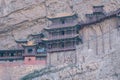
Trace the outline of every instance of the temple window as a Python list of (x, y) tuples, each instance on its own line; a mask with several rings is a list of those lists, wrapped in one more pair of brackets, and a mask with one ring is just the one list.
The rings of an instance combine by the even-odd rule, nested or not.
[(56, 42), (55, 44), (54, 42), (52, 45), (52, 48), (56, 48), (57, 46)]
[(94, 15), (92, 14), (86, 14), (86, 17), (90, 19), (90, 20), (93, 19)]
[(46, 47), (45, 46), (45, 44), (43, 43), (39, 43), (38, 48)]
[(71, 42), (69, 41), (67, 42), (66, 43), (67, 48), (68, 47), (71, 46)]
[[(8, 53), (8, 56), (11, 56), (11, 53)], [(5, 54), (5, 56), (6, 56), (6, 55)]]
[(67, 34), (71, 34), (72, 31), (71, 30), (67, 30), (66, 33)]
[(3, 58), (5, 55), (5, 53), (3, 53), (2, 56)]
[(11, 53), (11, 56), (14, 56), (14, 53)]
[(58, 32), (52, 32), (52, 36), (57, 36), (58, 34)]
[(65, 31), (60, 31), (60, 35), (64, 35), (65, 33)]
[(23, 54), (19, 52), (17, 55), (17, 56), (21, 56)]
[(60, 45), (60, 48), (64, 48), (64, 43), (62, 42), (58, 45)]
[(16, 56), (17, 56), (17, 52), (13, 55)]
[(63, 24), (66, 22), (63, 20), (62, 23)]
[(65, 20), (63, 19), (61, 19), (62, 24), (65, 24)]
[(28, 53), (32, 53), (33, 51), (33, 49), (28, 49)]
[(37, 53), (40, 53), (45, 52), (45, 48), (38, 48), (37, 51)]
[(52, 45), (50, 44), (48, 44), (48, 48), (51, 49), (52, 47)]
[(2, 54), (1, 52), (0, 57), (3, 57), (3, 53)]
[(12, 60), (8, 60), (11, 62), (15, 61), (11, 59)]
[(79, 30), (76, 30), (76, 33), (79, 34)]

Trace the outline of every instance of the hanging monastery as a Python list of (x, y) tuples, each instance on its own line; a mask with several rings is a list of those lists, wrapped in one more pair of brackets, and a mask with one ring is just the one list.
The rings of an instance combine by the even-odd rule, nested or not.
[[(112, 18), (113, 17), (117, 18), (117, 27), (119, 30), (120, 24), (120, 9), (117, 10), (109, 13), (107, 13), (104, 11), (104, 7), (103, 5), (101, 6), (93, 6), (93, 13), (85, 15), (87, 20), (84, 23), (83, 21), (79, 22), (78, 21), (78, 17), (76, 13), (72, 13), (72, 14), (67, 13), (57, 14), (57, 15), (53, 17), (54, 16), (47, 16), (47, 19), (52, 22), (52, 24), (44, 28), (40, 33), (36, 34), (32, 34), (28, 36), (28, 39), (25, 39), (15, 40), (17, 44), (16, 48), (8, 50), (0, 50), (0, 64), (2, 64), (6, 62), (9, 62), (13, 64), (20, 61), (24, 64), (34, 64), (49, 65), (54, 64), (54, 57), (51, 56), (55, 54), (60, 54), (60, 52), (65, 52), (63, 53), (71, 52), (71, 55), (72, 53), (74, 57), (75, 55), (76, 46), (79, 45), (83, 44), (84, 42), (83, 36), (79, 33), (81, 33), (80, 30), (81, 30), (85, 27), (89, 25), (98, 23), (106, 19)], [(75, 63), (75, 58), (74, 61)]]

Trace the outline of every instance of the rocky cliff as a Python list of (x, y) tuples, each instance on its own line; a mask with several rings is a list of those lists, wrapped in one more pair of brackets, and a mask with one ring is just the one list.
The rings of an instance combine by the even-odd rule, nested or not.
[(79, 17), (79, 21), (84, 20), (82, 21), (86, 20), (85, 15), (87, 13), (91, 13), (92, 11), (92, 6), (97, 5), (105, 5), (104, 9), (105, 9), (106, 12), (110, 12), (111, 11), (116, 10), (119, 8), (120, 2), (119, 0), (59, 0), (61, 1), (57, 0), (0, 0), (0, 35), (0, 47), (1, 49), (14, 47), (16, 45), (14, 41), (16, 39), (27, 38), (28, 35), (33, 33), (37, 33), (41, 31), (41, 29), (42, 29), (48, 25), (49, 21), (47, 19), (46, 21), (46, 16), (53, 15), (53, 16), (57, 14), (58, 13), (68, 12), (70, 13), (75, 12), (77, 13)]
[[(77, 48), (76, 53), (77, 57), (76, 64), (73, 66), (64, 64), (60, 65), (58, 63), (62, 61), (60, 61), (54, 62), (55, 58), (51, 61), (58, 64), (59, 66), (47, 68), (41, 70), (38, 70), (39, 68), (34, 66), (34, 69), (32, 66), (32, 69), (27, 66), (24, 68), (21, 66), (11, 68), (9, 67), (1, 67), (0, 73), (1, 75), (1, 80), (17, 80), (21, 78), (31, 80), (32, 77), (33, 79), (34, 80), (64, 80), (113, 80), (119, 80), (120, 75), (119, 68), (120, 65), (119, 60), (120, 55), (119, 54), (119, 33), (116, 28), (117, 26), (116, 24), (117, 20), (116, 18), (113, 18), (106, 20), (96, 24), (90, 25), (86, 27), (82, 30), (81, 29), (80, 34), (84, 35), (84, 44), (79, 45)], [(120, 8), (120, 1), (118, 0), (0, 0), (0, 49), (5, 49), (12, 48), (16, 46), (16, 43), (13, 41), (16, 39), (27, 38), (27, 36), (31, 34), (40, 32), (43, 28), (48, 26), (51, 23), (45, 17), (50, 15), (54, 16), (58, 13), (69, 12), (67, 13), (72, 13), (74, 12), (78, 14), (79, 20), (80, 21), (85, 21), (86, 19), (85, 14), (90, 13), (92, 13), (92, 6), (97, 5), (105, 5), (104, 9), (107, 13), (108, 12), (114, 11)], [(3, 72), (9, 72), (9, 74), (3, 74)], [(100, 31), (100, 27), (102, 27), (103, 31), (103, 32)], [(34, 71), (36, 68), (38, 71)], [(8, 70), (4, 69), (7, 68)], [(56, 54), (53, 55), (56, 56)], [(23, 71), (26, 70), (26, 72)], [(60, 53), (63, 54), (65, 53)], [(31, 74), (28, 73), (30, 72)], [(33, 76), (30, 75), (32, 74)]]

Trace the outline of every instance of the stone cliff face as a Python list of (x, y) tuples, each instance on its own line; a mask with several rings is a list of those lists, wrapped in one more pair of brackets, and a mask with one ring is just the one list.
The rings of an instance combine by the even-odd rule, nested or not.
[[(92, 6), (97, 5), (105, 5), (104, 9), (107, 13), (108, 12), (114, 11), (120, 8), (120, 1), (118, 0), (0, 0), (0, 49), (5, 49), (14, 47), (17, 44), (13, 41), (16, 39), (27, 38), (28, 35), (33, 33), (37, 33), (41, 31), (44, 27), (47, 27), (50, 22), (46, 19), (46, 16), (52, 15), (53, 16), (57, 14), (58, 13), (67, 12), (71, 13), (74, 12), (78, 13), (79, 21), (85, 21), (86, 19), (85, 14), (90, 13), (92, 13)], [(77, 61), (75, 66), (78, 66), (71, 68), (69, 65), (68, 67), (63, 69), (63, 67), (59, 69), (59, 67), (64, 66), (64, 64), (56, 67), (60, 70), (56, 71), (58, 72), (54, 71), (55, 67), (50, 73), (42, 75), (38, 75), (38, 78), (34, 79), (36, 80), (40, 79), (41, 80), (47, 79), (54, 80), (52, 79), (59, 80), (110, 80), (119, 80), (120, 75), (119, 66), (120, 65), (119, 60), (119, 40), (118, 35), (119, 37), (119, 32), (115, 28), (118, 26), (116, 25), (117, 19), (115, 18), (111, 18), (113, 19), (106, 20), (100, 23), (94, 24), (86, 27), (80, 31), (80, 34), (84, 35), (84, 44), (78, 46), (76, 52), (73, 52), (77, 54), (76, 62)], [(10, 73), (6, 75), (9, 76), (5, 78), (2, 69), (0, 73), (4, 76), (2, 76), (2, 80), (9, 79), (10, 76), (12, 80), (16, 80), (19, 79), (30, 72), (34, 72), (33, 68), (32, 70), (26, 67), (25, 69), (28, 70), (26, 73), (21, 71), (25, 70), (21, 66), (21, 69), (18, 69), (19, 66), (14, 69), (15, 68), (11, 68), (11, 71), (14, 70), (13, 72), (8, 72)], [(59, 60), (56, 59), (58, 58), (53, 58), (51, 62), (52, 62), (59, 65), (60, 62), (63, 62), (62, 53), (58, 55), (56, 53), (51, 56), (59, 56)], [(72, 52), (69, 53), (69, 52), (67, 53), (70, 54), (65, 56), (73, 56)], [(102, 27), (103, 31), (104, 32), (101, 32), (100, 27)], [(111, 30), (110, 33), (112, 35), (109, 35), (109, 30)], [(112, 49), (110, 49), (110, 43), (111, 44)], [(110, 42), (109, 44), (109, 40), (111, 40), (111, 43)], [(58, 62), (53, 62), (56, 60)], [(47, 71), (47, 69), (44, 71), (43, 72)], [(104, 43), (104, 47), (103, 49), (103, 45)], [(12, 77), (16, 77), (15, 79)], [(14, 74), (19, 73), (16, 75)], [(62, 58), (62, 61), (60, 59)], [(38, 70), (37, 73), (39, 72)]]
[[(84, 44), (77, 46), (77, 50), (74, 52), (62, 52), (57, 54), (51, 54), (53, 58), (51, 60), (52, 65), (57, 64), (56, 66), (47, 67), (42, 69), (38, 70), (26, 75), (27, 76), (22, 77), (22, 80), (57, 80), (119, 80), (120, 78), (120, 67), (119, 56), (120, 58), (119, 50), (120, 46), (119, 42), (120, 40), (119, 31), (116, 28), (112, 29), (110, 34), (111, 36), (112, 37), (108, 37), (109, 33), (110, 32), (104, 33), (103, 38), (104, 36), (104, 44), (105, 48), (103, 53), (103, 46), (101, 45), (102, 41), (103, 40), (101, 36), (98, 37), (98, 51), (96, 51), (96, 43), (95, 38), (91, 40), (84, 42)], [(67, 62), (65, 60), (68, 58), (65, 58), (62, 56), (59, 55), (65, 55), (65, 57), (72, 57), (68, 59)], [(109, 45), (109, 39), (111, 40), (111, 42)], [(56, 60), (56, 58), (61, 58), (58, 60)], [(111, 43), (111, 48), (110, 50), (110, 45)], [(76, 53), (76, 57), (74, 56)], [(106, 23), (108, 22), (106, 21), (105, 21)], [(71, 55), (70, 53), (71, 53), (73, 54)], [(89, 44), (89, 48), (88, 46)], [(75, 58), (76, 60), (74, 60)], [(75, 61), (75, 63), (73, 62)], [(72, 60), (69, 60), (70, 59)], [(60, 64), (61, 63), (63, 64)]]
[[(22, 80), (119, 80), (120, 78), (120, 64), (119, 60), (120, 54), (119, 55), (120, 42), (119, 44), (120, 38), (120, 34), (117, 28), (115, 28), (111, 30), (109, 34), (109, 32), (105, 32), (103, 35), (97, 36), (97, 38), (93, 38), (93, 37), (88, 41), (86, 41), (82, 44), (77, 46), (76, 48), (77, 48), (75, 52), (64, 52), (51, 54), (51, 60), (52, 66), (41, 69), (38, 70), (26, 75), (27, 76), (22, 77)], [(110, 23), (108, 22), (112, 20), (106, 20), (106, 21), (100, 24), (107, 23), (105, 24)], [(102, 36), (104, 37), (104, 50), (103, 47), (103, 40)], [(98, 41), (96, 42), (96, 39), (98, 39)], [(97, 45), (97, 47), (96, 48), (96, 43)], [(88, 31), (87, 28), (86, 31)], [(109, 41), (110, 38), (110, 43)], [(111, 44), (111, 48), (110, 46)], [(109, 36), (110, 35), (112, 36)]]

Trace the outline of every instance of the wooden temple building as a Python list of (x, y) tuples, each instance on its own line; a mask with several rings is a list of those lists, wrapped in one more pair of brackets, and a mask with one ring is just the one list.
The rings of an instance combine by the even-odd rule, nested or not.
[(38, 48), (36, 44), (32, 41), (26, 41), (28, 42), (21, 40), (17, 40), (16, 42), (18, 46), (17, 45), (17, 49), (7, 50), (0, 50), (0, 61), (7, 61), (14, 62), (21, 61), (25, 64), (39, 64), (40, 63), (44, 65), (45, 63), (46, 65), (47, 56), (46, 51)]
[[(41, 33), (33, 34), (29, 35), (28, 38), (29, 39), (24, 39), (16, 40), (14, 41), (18, 44), (17, 45), (15, 49), (5, 50), (0, 50), (0, 61), (11, 61), (9, 62), (17, 61), (22, 61), (26, 64), (37, 64), (35, 63), (42, 64), (46, 64), (47, 58), (48, 57), (47, 54), (50, 54), (56, 52), (60, 52), (71, 51), (76, 50), (76, 45), (81, 44), (83, 42), (82, 38), (79, 34), (80, 28), (81, 30), (83, 26), (93, 24), (100, 21), (101, 20), (106, 19), (108, 17), (103, 8), (105, 6), (93, 6), (93, 13), (91, 14), (86, 14), (87, 21), (85, 22), (78, 22), (78, 18), (77, 14), (73, 13), (72, 14), (68, 13), (64, 13), (58, 14), (55, 16), (49, 16), (47, 17), (49, 21), (51, 21), (52, 24), (51, 24), (42, 30)], [(112, 14), (110, 14), (110, 16), (114, 15), (120, 13), (120, 12), (117, 11)], [(120, 26), (120, 22), (118, 22), (119, 27)], [(120, 19), (120, 16), (118, 16), (118, 19)]]
[(103, 8), (104, 8), (103, 4), (102, 6), (93, 6), (93, 13), (89, 14), (86, 14), (86, 16), (88, 20), (86, 21), (90, 22), (95, 21), (102, 18), (106, 16), (106, 13)]
[(46, 45), (47, 52), (57, 52), (66, 51), (75, 50), (75, 46), (81, 42), (82, 42), (82, 40), (80, 36), (79, 37), (79, 32), (80, 26), (78, 25), (77, 16), (76, 14), (69, 14), (65, 13), (63, 14), (64, 13), (57, 15), (58, 16), (54, 17), (49, 16), (48, 19), (49, 20), (53, 23), (52, 24), (46, 28), (44, 28), (44, 29), (48, 35), (47, 36), (47, 37), (42, 39), (43, 41)]
[(76, 14), (72, 14), (62, 13), (64, 14), (60, 14), (55, 17), (48, 16), (48, 21), (49, 19), (52, 23), (51, 25), (46, 28), (45, 27), (41, 33), (33, 34), (29, 35), (28, 38), (29, 39), (25, 39), (15, 40), (15, 41), (17, 44), (17, 49), (9, 50), (0, 50), (0, 60), (3, 61), (11, 61), (11, 62), (20, 60), (24, 62), (26, 64), (32, 63), (33, 64), (37, 62), (39, 62), (45, 64), (46, 64), (47, 57), (47, 53), (58, 52), (64, 51), (68, 51), (75, 50), (76, 48), (75, 46), (80, 43), (82, 43), (82, 40), (80, 36), (79, 37), (79, 32), (80, 26), (78, 25), (77, 16)]

